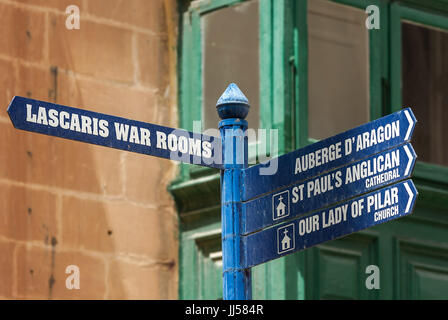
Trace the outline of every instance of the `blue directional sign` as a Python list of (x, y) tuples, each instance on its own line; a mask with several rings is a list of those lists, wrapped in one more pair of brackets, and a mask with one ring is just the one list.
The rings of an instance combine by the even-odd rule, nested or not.
[(28, 131), (194, 164), (221, 169), (222, 246), (223, 250), (223, 299), (251, 299), (250, 268), (254, 266), (358, 231), (411, 213), (418, 193), (410, 178), (416, 159), (416, 154), (409, 143), (416, 123), (412, 110), (408, 108), (273, 159), (266, 163), (247, 168), (247, 140), (245, 134), (248, 123), (244, 120), (250, 109), (248, 100), (235, 84), (230, 84), (217, 103), (217, 110), (221, 120), (219, 124), (222, 139), (186, 131), (17, 96), (13, 98), (8, 108), (8, 113), (15, 128)]
[(329, 208), (321, 210), (312, 214), (292, 220), (252, 234), (242, 237), (241, 242), (242, 267), (247, 268), (299, 251), (385, 222), (411, 214), (418, 193), (411, 179), (401, 182), (338, 204)]
[(74, 108), (32, 99), (16, 96), (11, 102), (8, 109), (8, 113), (15, 128), (78, 141), (164, 158), (194, 164), (216, 168), (222, 168), (221, 153), (221, 142), (219, 138), (167, 127)]
[[(266, 163), (250, 167), (243, 172), (243, 178), (246, 183), (243, 193), (243, 202), (263, 194), (272, 192), (278, 189), (315, 176), (324, 172), (363, 158), (410, 141), (416, 122), (415, 117), (410, 108), (402, 110), (323, 140), (273, 159)], [(276, 173), (270, 175), (270, 170), (262, 170), (267, 168), (277, 168)]]
[(279, 222), (299, 216), (326, 206), (330, 205), (405, 179), (410, 178), (416, 159), (416, 154), (410, 144), (405, 144), (376, 154), (365, 159), (350, 163), (316, 177), (307, 179), (301, 182), (269, 194), (242, 203), (242, 210), (243, 218), (240, 225), (240, 233), (244, 235), (261, 229)]

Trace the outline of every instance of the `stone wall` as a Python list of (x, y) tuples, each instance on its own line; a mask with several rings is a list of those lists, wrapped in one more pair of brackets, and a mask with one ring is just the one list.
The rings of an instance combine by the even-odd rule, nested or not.
[[(5, 110), (14, 95), (18, 95), (132, 119), (175, 127), (177, 123), (176, 60), (177, 0), (0, 0), (0, 281), (0, 298), (65, 299), (176, 299), (178, 282), (178, 222), (174, 204), (166, 188), (176, 174), (176, 165), (167, 160), (17, 130), (13, 127)], [(70, 265), (78, 265), (80, 273), (80, 289), (66, 289), (66, 268)], [(80, 9), (80, 29), (66, 29), (66, 8), (74, 4)]]

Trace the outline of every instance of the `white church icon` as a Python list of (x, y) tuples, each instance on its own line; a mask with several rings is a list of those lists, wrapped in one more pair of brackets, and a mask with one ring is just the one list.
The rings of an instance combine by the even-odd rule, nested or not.
[(282, 227), (278, 228), (277, 233), (278, 250), (278, 254), (282, 254), (283, 253), (294, 249), (295, 247), (295, 241), (294, 224), (289, 224), (289, 225)]
[(286, 228), (283, 232), (284, 235), (282, 240), (281, 241), (281, 250), (283, 251), (288, 250), (291, 246), (291, 238), (286, 234), (288, 234), (288, 230)]
[(273, 194), (272, 202), (273, 216), (273, 220), (275, 220), (289, 216), (289, 190), (288, 190), (281, 193), (274, 195)]
[(280, 217), (285, 215), (286, 213), (286, 209), (285, 211), (286, 206), (283, 202), (283, 197), (281, 196), (278, 198), (279, 202), (277, 205), (276, 210), (277, 217)]

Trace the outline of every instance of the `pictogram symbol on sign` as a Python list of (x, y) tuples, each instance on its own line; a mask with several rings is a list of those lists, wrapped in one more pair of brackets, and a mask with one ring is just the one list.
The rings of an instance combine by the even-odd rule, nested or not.
[(283, 227), (278, 228), (277, 233), (278, 250), (278, 254), (281, 254), (295, 249), (295, 232), (294, 224), (290, 224)]
[(289, 190), (273, 195), (272, 199), (273, 215), (273, 220), (275, 220), (283, 218), (289, 216)]

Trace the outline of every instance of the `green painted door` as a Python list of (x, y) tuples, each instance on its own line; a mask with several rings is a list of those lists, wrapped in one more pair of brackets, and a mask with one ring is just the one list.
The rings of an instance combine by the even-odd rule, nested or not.
[[(193, 131), (195, 119), (213, 127), (213, 114), (206, 110), (213, 102), (214, 90), (212, 84), (222, 86), (213, 76), (216, 63), (208, 57), (215, 47), (228, 43), (238, 47), (213, 27), (220, 16), (227, 20), (236, 14), (235, 21), (253, 21), (247, 28), (258, 41), (246, 42), (251, 57), (257, 57), (258, 68), (251, 66), (253, 83), (244, 85), (256, 94), (253, 118), (248, 126), (279, 129), (279, 152), (284, 153), (349, 128), (385, 115), (406, 105), (412, 107), (418, 120), (413, 143), (419, 158), (413, 175), (419, 194), (415, 210), (411, 216), (387, 223), (253, 268), (253, 299), (448, 299), (448, 147), (447, 111), (448, 63), (448, 1), (324, 0), (218, 0), (213, 1), (180, 1), (179, 74), (180, 126)], [(171, 184), (170, 190), (177, 203), (180, 222), (180, 274), (179, 291), (181, 299), (218, 299), (222, 297), (219, 172), (181, 164), (179, 178)], [(366, 284), (370, 275), (368, 266), (378, 266), (379, 289), (367, 289)], [(378, 19), (379, 29), (367, 29), (365, 22)], [(244, 58), (244, 52), (235, 50), (225, 55)], [(379, 15), (373, 18), (376, 7)]]

